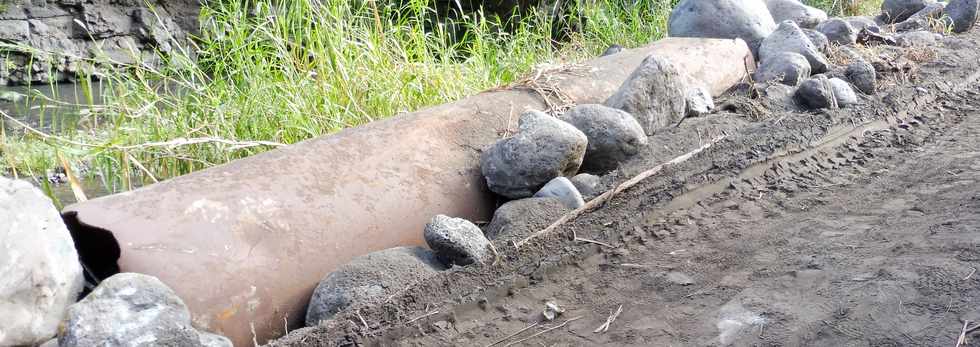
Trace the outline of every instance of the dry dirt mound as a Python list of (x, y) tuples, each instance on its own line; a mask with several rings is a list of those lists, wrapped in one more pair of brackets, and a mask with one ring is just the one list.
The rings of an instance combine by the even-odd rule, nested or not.
[[(729, 111), (687, 120), (658, 139), (626, 166), (604, 178), (607, 188), (722, 136), (721, 140), (686, 162), (671, 166), (618, 195), (597, 211), (583, 215), (521, 246), (497, 244), (501, 257), (494, 265), (451, 270), (392, 295), (384, 304), (350, 310), (317, 327), (299, 330), (276, 342), (275, 346), (376, 344), (432, 346), (443, 345), (827, 345), (956, 345), (965, 321), (980, 321), (980, 264), (980, 123), (977, 118), (980, 71), (980, 35), (976, 31), (946, 39), (933, 49), (880, 54), (876, 63), (884, 82), (879, 93), (857, 107), (813, 113), (771, 112), (757, 101), (736, 95), (727, 103)], [(566, 310), (553, 321), (542, 321), (542, 311), (550, 300)], [(971, 332), (966, 345), (980, 345)], [(613, 315), (616, 319), (596, 333)]]

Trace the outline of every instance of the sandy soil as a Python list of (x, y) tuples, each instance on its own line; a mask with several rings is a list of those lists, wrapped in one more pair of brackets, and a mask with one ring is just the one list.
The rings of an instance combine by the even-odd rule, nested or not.
[[(724, 134), (723, 140), (684, 163), (672, 165), (612, 199), (609, 203), (517, 248), (514, 243), (496, 242), (502, 257), (493, 267), (454, 269), (399, 292), (382, 305), (357, 308), (317, 327), (295, 331), (272, 345), (529, 346), (629, 345), (634, 346), (788, 345), (845, 346), (955, 346), (965, 320), (980, 321), (980, 136), (980, 58), (980, 32), (948, 38), (937, 47), (887, 55), (877, 65), (894, 70), (882, 76), (882, 90), (859, 107), (815, 113), (771, 112), (759, 101), (733, 96), (730, 111), (686, 121), (677, 128), (654, 136), (650, 150), (604, 179), (610, 187)], [(549, 300), (567, 310), (553, 321), (543, 321), (541, 312)], [(621, 312), (603, 334), (594, 332), (621, 306)], [(968, 346), (980, 346), (980, 330), (967, 335)], [(572, 241), (571, 234), (590, 241)]]

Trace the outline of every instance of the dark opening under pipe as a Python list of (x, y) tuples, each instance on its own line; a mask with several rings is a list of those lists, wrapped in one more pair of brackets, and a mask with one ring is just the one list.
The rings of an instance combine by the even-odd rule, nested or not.
[[(186, 301), (197, 327), (228, 336), (239, 346), (251, 345), (254, 337), (260, 344), (302, 324), (310, 294), (322, 277), (355, 256), (395, 246), (422, 244), (423, 225), (436, 213), (486, 221), (492, 213), (496, 199), (486, 188), (478, 167), (480, 151), (515, 128), (519, 114), (526, 109), (548, 109), (546, 101), (532, 89), (514, 89), (486, 92), (458, 101), (356, 127), (131, 191), (69, 206), (64, 213), (85, 263), (102, 276), (119, 271), (144, 273), (158, 277)], [(571, 72), (549, 73), (547, 81), (575, 103), (600, 103), (611, 95), (648, 54), (663, 55), (717, 96), (745, 78), (754, 65), (750, 51), (742, 40), (669, 38), (644, 47), (593, 60)]]

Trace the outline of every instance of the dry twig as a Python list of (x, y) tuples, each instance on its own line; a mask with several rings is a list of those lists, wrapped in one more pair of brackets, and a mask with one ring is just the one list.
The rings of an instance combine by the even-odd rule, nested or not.
[(366, 331), (370, 329), (368, 324), (361, 314), (360, 314), (359, 310), (356, 310), (355, 312), (360, 321), (363, 325), (364, 326)]
[(504, 347), (508, 347), (528, 340), (534, 338), (543, 334), (562, 327), (573, 321), (580, 319), (583, 316), (579, 316), (567, 320), (561, 324), (550, 328), (545, 329), (539, 332), (522, 339), (509, 343)]
[(0, 115), (29, 132), (47, 140), (52, 140), (81, 147), (92, 148), (101, 148), (123, 150), (154, 148), (164, 147), (165, 148), (171, 148), (199, 144), (218, 144), (229, 145), (231, 150), (241, 149), (260, 146), (280, 147), (286, 145), (282, 143), (267, 141), (237, 141), (214, 137), (180, 138), (176, 138), (168, 141), (154, 142), (149, 142), (140, 144), (123, 146), (104, 144), (106, 145), (93, 144), (75, 141), (42, 132), (0, 110)]
[(486, 346), (487, 347), (491, 347), (503, 342), (528, 330), (540, 324), (540, 322), (535, 322), (535, 323), (528, 326), (510, 335), (491, 344)]
[(500, 262), (501, 257), (495, 246), (492, 240), (489, 244), (490, 248), (494, 255), (494, 260), (492, 264), (490, 265), (495, 266)]
[(615, 321), (622, 312), (622, 305), (619, 305), (616, 311), (613, 312), (607, 319), (604, 324), (598, 327), (593, 333), (602, 333), (606, 332), (610, 328), (611, 324)]
[(967, 328), (970, 321), (968, 320), (964, 320), (962, 328), (956, 343), (955, 347), (959, 347), (966, 344), (966, 337), (968, 330)]
[(405, 324), (410, 324), (421, 319), (440, 313), (439, 312), (438, 310), (430, 312), (414, 318), (406, 322)]
[(595, 244), (607, 247), (608, 248), (616, 248), (610, 244), (594, 240), (584, 238), (576, 237), (575, 237), (574, 241), (576, 241)]
[[(604, 193), (590, 201), (583, 206), (563, 216), (544, 229), (540, 230), (520, 241), (514, 243), (516, 249), (536, 238), (550, 233), (565, 223), (582, 215), (593, 211), (601, 207), (615, 196), (663, 170), (666, 166), (675, 165), (687, 161), (695, 155), (711, 147), (711, 146), (725, 138), (725, 136), (721, 136), (713, 139), (707, 143), (683, 155), (677, 157), (668, 162), (659, 165), (649, 170), (643, 172), (613, 189)], [(578, 237), (573, 236), (573, 240)]]

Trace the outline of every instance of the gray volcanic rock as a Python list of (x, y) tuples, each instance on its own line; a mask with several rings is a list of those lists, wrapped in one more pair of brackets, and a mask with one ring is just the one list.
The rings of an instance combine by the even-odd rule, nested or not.
[(690, 87), (686, 94), (686, 109), (685, 113), (687, 117), (698, 117), (710, 113), (715, 107), (714, 101), (711, 92), (702, 87)]
[(882, 14), (888, 23), (897, 23), (905, 20), (925, 7), (928, 2), (927, 0), (884, 0), (881, 6)]
[(797, 89), (794, 95), (795, 100), (801, 105), (809, 109), (819, 109), (823, 108), (834, 109), (838, 108), (837, 101), (833, 91), (833, 87), (829, 80), (824, 75), (817, 75), (803, 82)]
[(570, 180), (565, 177), (559, 177), (554, 179), (547, 184), (532, 197), (537, 198), (555, 198), (562, 202), (568, 209), (576, 209), (585, 205), (584, 200), (581, 194)]
[(783, 84), (773, 84), (771, 85), (767, 85), (762, 88), (759, 88), (760, 94), (768, 103), (771, 108), (786, 111), (797, 111), (799, 108), (794, 99), (796, 88)]
[(799, 1), (795, 0), (765, 0), (766, 5), (774, 20), (777, 23), (787, 20), (795, 22), (801, 27), (807, 28), (811, 28), (823, 21), (827, 20), (828, 17), (825, 11), (806, 5)]
[(0, 346), (35, 345), (50, 339), (55, 335), (69, 305), (74, 303), (82, 289), (84, 282), (82, 270), (72, 238), (54, 204), (38, 189), (26, 181), (8, 179), (0, 176), (0, 275), (0, 322)]
[(863, 60), (856, 60), (848, 65), (845, 71), (845, 75), (850, 82), (856, 86), (859, 90), (865, 94), (871, 95), (876, 92), (876, 71), (873, 66), (873, 65)]
[(308, 307), (306, 318), (307, 327), (317, 325), (320, 321), (329, 319), (339, 312), (355, 304), (378, 302), (407, 286), (436, 274), (443, 267), (429, 250), (419, 247), (396, 247), (371, 253), (357, 257), (324, 277), (315, 289)]
[(899, 32), (918, 30), (926, 30), (930, 28), (932, 21), (942, 18), (944, 14), (945, 3), (937, 2), (929, 3), (922, 9), (900, 23), (895, 24), (894, 29)]
[(498, 141), (482, 154), (481, 163), (481, 170), (491, 191), (506, 197), (514, 199), (531, 196), (547, 182), (556, 177), (574, 175), (582, 163), (588, 143), (586, 135), (572, 125), (538, 111), (528, 111), (520, 117), (518, 133), (512, 137)]
[(895, 39), (899, 46), (906, 47), (922, 47), (932, 45), (938, 40), (942, 38), (942, 35), (934, 32), (921, 30), (923, 31), (915, 31), (903, 33), (896, 35)]
[(672, 37), (693, 37), (731, 39), (740, 38), (746, 42), (755, 55), (760, 44), (777, 26), (763, 0), (682, 0), (672, 11), (668, 21), (668, 34)]
[(676, 67), (664, 58), (652, 54), (646, 58), (637, 69), (632, 72), (615, 93), (605, 102), (606, 106), (623, 110), (635, 117), (647, 135), (653, 135), (657, 130), (679, 122), (685, 115), (686, 101), (685, 97), (686, 89), (684, 82)]
[(952, 23), (952, 31), (956, 33), (961, 33), (969, 30), (976, 24), (978, 13), (978, 0), (950, 0), (945, 10), (946, 15)]
[(829, 81), (833, 90), (834, 96), (839, 107), (844, 107), (858, 103), (858, 99), (853, 89), (848, 82), (838, 78), (830, 78)]
[(120, 273), (103, 280), (96, 289), (81, 301), (69, 307), (67, 319), (64, 324), (64, 330), (59, 338), (59, 346), (66, 347), (111, 346), (232, 346), (229, 340), (211, 334), (199, 332), (192, 327), (190, 314), (184, 303), (171, 289), (154, 277), (135, 273)]
[(795, 23), (790, 21), (785, 21), (780, 23), (776, 30), (762, 42), (759, 50), (759, 54), (761, 61), (765, 61), (770, 57), (783, 52), (790, 52), (799, 54), (806, 58), (810, 64), (812, 73), (819, 73), (827, 71), (829, 63), (826, 58)]
[(780, 53), (767, 57), (760, 65), (754, 76), (755, 80), (759, 82), (765, 82), (774, 81), (788, 85), (795, 86), (810, 76), (811, 68), (809, 63), (806, 58), (799, 54), (791, 52), (780, 52)]
[(534, 232), (544, 229), (570, 210), (562, 202), (555, 198), (526, 198), (505, 203), (496, 210), (491, 221), (485, 228), (484, 232), (487, 238), (494, 240), (507, 239), (526, 236)]
[(802, 29), (804, 33), (810, 40), (818, 50), (826, 56), (831, 53), (830, 42), (826, 35), (816, 30), (810, 29)]
[(460, 218), (455, 218), (437, 214), (425, 227), (424, 238), (428, 246), (435, 252), (437, 259), (447, 266), (457, 265), (464, 266), (476, 263), (482, 264), (492, 257), (489, 248), (490, 242), (484, 235), (481, 229), (467, 220)]
[(586, 200), (588, 200), (596, 196), (600, 193), (597, 189), (601, 181), (601, 177), (591, 174), (585, 173), (581, 173), (569, 179)]
[(825, 35), (831, 44), (832, 43), (838, 45), (851, 45), (856, 43), (858, 31), (846, 21), (839, 18), (831, 18), (817, 25), (816, 29)]
[(582, 169), (590, 171), (598, 171), (602, 172), (615, 169), (621, 163), (639, 152), (642, 147), (647, 145), (648, 141), (643, 129), (634, 117), (621, 110), (601, 105), (587, 104), (576, 106), (565, 113), (561, 118), (585, 134), (588, 139), (588, 143)]
[(843, 19), (849, 23), (853, 28), (859, 32), (864, 29), (866, 29), (873, 33), (881, 33), (881, 28), (872, 17), (864, 16), (852, 16), (850, 17), (843, 17)]

